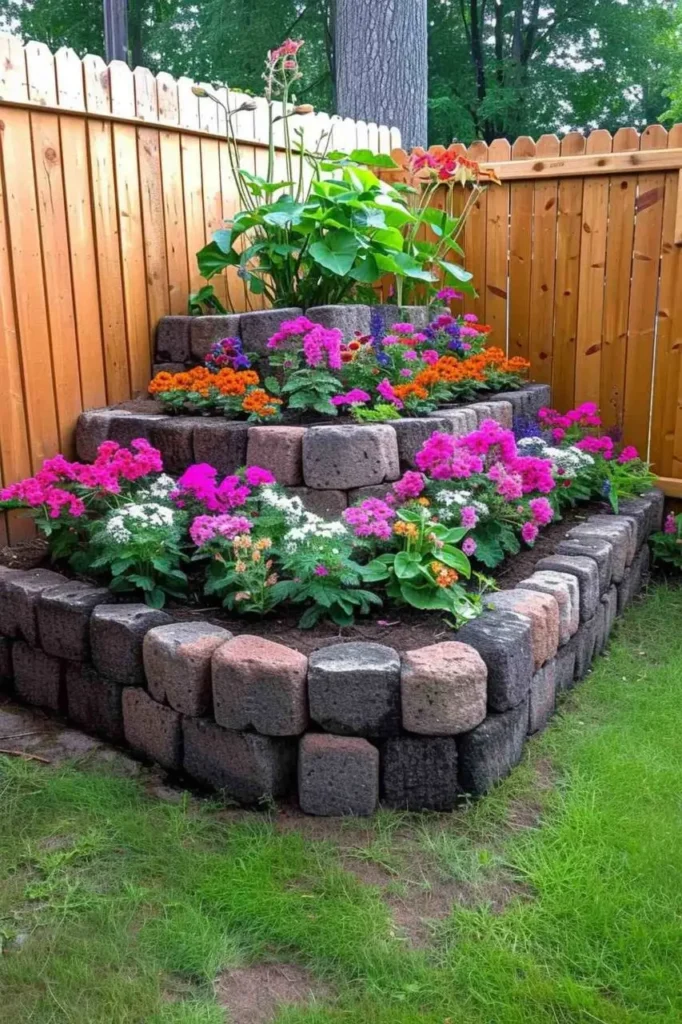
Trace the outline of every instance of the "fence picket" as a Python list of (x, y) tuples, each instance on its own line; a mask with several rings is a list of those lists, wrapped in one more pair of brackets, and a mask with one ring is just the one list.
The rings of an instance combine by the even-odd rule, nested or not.
[[(579, 292), (580, 258), (582, 229), (583, 178), (578, 178), (559, 179), (557, 205), (557, 253), (555, 283), (554, 337), (552, 379), (553, 404), (563, 410), (570, 408), (574, 400), (576, 347)], [(584, 154), (586, 139), (579, 132), (571, 132), (561, 141), (561, 155), (567, 157)]]
[[(177, 131), (159, 131), (159, 145), (164, 213), (169, 302), (170, 314), (177, 315), (186, 313), (188, 286), (188, 264), (183, 195), (181, 141)], [(156, 78), (159, 123), (177, 126), (179, 122), (178, 85), (171, 75), (162, 72)]]
[[(487, 276), (485, 294), (485, 322), (493, 328), (491, 343), (507, 350), (508, 259), (509, 241), (509, 205), (510, 199), (509, 184), (504, 183), (489, 190), (487, 200), (486, 253)], [(494, 141), (489, 148), (490, 161), (509, 160), (511, 156), (511, 148), (508, 142), (503, 139)]]
[[(473, 205), (464, 232), (464, 249), (466, 256), (466, 267), (473, 275), (473, 283), (478, 293), (475, 297), (465, 296), (464, 305), (465, 312), (475, 314), (483, 322), (485, 318), (486, 280), (486, 236), (488, 192), (484, 192)], [(488, 150), (486, 142), (478, 141), (471, 144), (468, 151), (469, 158), (483, 164), (487, 158)]]
[[(556, 180), (541, 181), (534, 184), (533, 245), (533, 255), (530, 292), (531, 297), (530, 306), (529, 349), (532, 378), (543, 383), (550, 383), (552, 379), (553, 355), (553, 330), (554, 304), (558, 185)], [(558, 156), (560, 151), (559, 139), (553, 135), (544, 135), (536, 142), (536, 158), (549, 158)]]
[[(534, 185), (529, 182), (513, 182), (510, 186), (510, 236), (509, 269), (509, 355), (528, 358), (530, 351), (530, 292), (533, 246), (533, 211)], [(525, 159), (535, 156), (536, 144), (530, 137), (522, 136), (515, 141), (512, 148), (512, 159)]]

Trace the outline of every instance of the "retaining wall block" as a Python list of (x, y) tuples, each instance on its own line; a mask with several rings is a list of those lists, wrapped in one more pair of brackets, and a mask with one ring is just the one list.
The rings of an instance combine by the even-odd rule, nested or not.
[(460, 785), (464, 791), (473, 795), (481, 795), (487, 792), (499, 781), (508, 775), (512, 769), (521, 759), (529, 723), (529, 700), (527, 699), (516, 707), (502, 713), (489, 715), (479, 726), (457, 738)]
[(554, 711), (556, 696), (556, 659), (552, 659), (536, 672), (531, 683), (529, 705), (529, 714), (528, 733), (532, 734), (545, 728)]
[(246, 465), (251, 466), (259, 466), (272, 472), (279, 484), (286, 486), (295, 486), (303, 483), (302, 459), (304, 438), (306, 434), (306, 428), (295, 426), (256, 426), (249, 429), (248, 436)]
[(207, 622), (181, 622), (153, 627), (145, 635), (143, 641), (143, 662), (148, 691), (157, 702), (169, 704), (174, 710), (190, 716), (207, 715), (212, 709), (211, 659), (215, 649), (233, 637), (228, 630)]
[(399, 733), (401, 725), (400, 679), (400, 657), (392, 648), (376, 643), (352, 642), (332, 645), (313, 652), (309, 657), (308, 690), (311, 718), (329, 732), (365, 736), (384, 736)]
[(602, 598), (596, 614), (595, 646), (594, 651), (594, 658), (602, 654), (606, 646), (608, 640), (607, 621), (608, 617), (607, 612), (607, 608), (604, 602), (604, 598)]
[(605, 604), (607, 612), (606, 628), (607, 632), (607, 640), (610, 635), (614, 627), (617, 617), (617, 601), (618, 595), (616, 586), (614, 584), (602, 598), (602, 602)]
[(572, 689), (575, 683), (576, 651), (576, 645), (569, 643), (559, 648), (555, 661), (555, 682), (557, 694)]
[(61, 657), (71, 661), (87, 661), (90, 655), (89, 623), (92, 612), (97, 605), (112, 602), (112, 595), (108, 589), (96, 587), (86, 582), (70, 581), (48, 588), (39, 597), (36, 607), (39, 642), (45, 652), (55, 657)]
[(305, 487), (292, 487), (286, 489), (287, 496), (299, 497), (308, 511), (327, 519), (334, 520), (339, 518), (346, 507), (348, 503), (346, 492), (339, 490), (316, 490)]
[(174, 374), (186, 371), (190, 365), (189, 363), (177, 362), (154, 362), (152, 365), (152, 379), (161, 373), (166, 373)]
[(377, 807), (379, 788), (379, 754), (378, 749), (363, 738), (308, 733), (302, 738), (299, 745), (298, 778), (298, 792), (301, 809), (306, 813), (323, 816), (338, 815), (350, 815), (367, 816), (372, 814)]
[(575, 652), (575, 682), (580, 681), (586, 676), (594, 659), (597, 639), (597, 631), (599, 623), (599, 610), (591, 619), (581, 624), (578, 631), (566, 646)]
[(363, 501), (368, 498), (378, 498), (385, 501), (386, 496), (393, 493), (392, 483), (382, 484), (350, 489), (347, 493), (348, 497), (348, 505), (350, 506)]
[(613, 549), (610, 542), (592, 536), (588, 537), (569, 537), (558, 544), (556, 551), (557, 555), (579, 556), (592, 558), (598, 566), (600, 595), (606, 591), (611, 583), (613, 572)]
[(276, 736), (295, 736), (303, 732), (308, 724), (306, 681), (309, 660), (298, 651), (263, 638), (244, 634), (223, 644), (215, 650), (212, 662), (214, 712), (216, 722), (223, 727), (236, 730), (254, 728), (262, 734)]
[(535, 567), (536, 571), (548, 571), (571, 575), (577, 579), (579, 591), (580, 621), (585, 621), (591, 618), (595, 612), (600, 599), (600, 585), (598, 568), (596, 562), (590, 557), (581, 556), (555, 555), (538, 560)]
[(182, 716), (174, 710), (153, 700), (145, 690), (137, 687), (127, 686), (122, 690), (122, 702), (124, 733), (126, 741), (136, 752), (170, 770), (179, 770), (182, 766)]
[(433, 417), (411, 418), (393, 421), (390, 425), (395, 431), (397, 437), (398, 451), (401, 469), (406, 469), (415, 467), (415, 456), (421, 449), (430, 436), (436, 431), (449, 434), (453, 433), (453, 420), (445, 416), (440, 418)]
[(214, 343), (229, 337), (239, 337), (240, 331), (240, 314), (228, 314), (226, 315), (213, 315), (190, 317), (189, 351), (193, 360), (198, 363), (203, 363), (211, 348)]
[(109, 409), (98, 409), (82, 412), (78, 418), (76, 429), (76, 451), (78, 459), (84, 462), (93, 463), (97, 455), (97, 448), (108, 439), (111, 423), (115, 413)]
[(165, 471), (172, 474), (182, 474), (192, 463), (194, 458), (193, 433), (197, 423), (197, 418), (190, 416), (171, 416), (160, 419), (151, 427), (150, 440), (153, 446), (160, 450)]
[(144, 685), (143, 651), (142, 647), (145, 634), (154, 627), (171, 623), (171, 618), (168, 614), (141, 604), (125, 604), (121, 605), (99, 605), (94, 609), (90, 622), (90, 641), (94, 666), (104, 676), (123, 685), (139, 686)]
[(344, 342), (351, 341), (356, 333), (367, 335), (370, 331), (371, 309), (368, 305), (356, 304), (343, 304), (312, 307), (308, 308), (305, 315), (312, 321), (320, 324), (329, 329), (338, 329), (342, 332)]
[(484, 661), (475, 649), (455, 640), (441, 643), (403, 653), (401, 673), (401, 691), (403, 726), (409, 732), (436, 736), (457, 734), (471, 729), (485, 718), (487, 694), (487, 671)]
[(418, 329), (422, 329), (429, 325), (432, 317), (431, 309), (427, 306), (401, 306), (388, 304), (379, 304), (373, 308), (381, 315), (386, 332), (390, 334), (392, 326), (396, 323), (409, 323)]
[(550, 385), (533, 383), (525, 386), (519, 393), (523, 396), (522, 401), (522, 410), (524, 415), (534, 419), (536, 419), (540, 409), (551, 405), (551, 389)]
[(396, 432), (390, 425), (376, 425), (360, 426), (315, 426), (305, 430), (303, 441), (303, 474), (305, 485), (317, 489), (337, 489), (344, 490), (378, 484), (398, 479), (400, 472)]
[(469, 407), (445, 407), (427, 414), (427, 418), (436, 419), (447, 418), (451, 424), (451, 428), (447, 432), (459, 437), (467, 434), (477, 429), (478, 421), (475, 411)]
[(67, 665), (65, 679), (68, 716), (74, 723), (86, 731), (95, 734), (115, 743), (121, 743), (124, 739), (122, 701), (122, 687), (100, 675), (90, 666), (80, 664)]
[(222, 791), (229, 797), (245, 804), (253, 804), (259, 801), (288, 795), (294, 787), (296, 756), (296, 742), (292, 740), (225, 730), (209, 719), (185, 717), (183, 724), (184, 746), (184, 769), (191, 776), (203, 784)]
[(447, 811), (454, 809), (461, 794), (457, 769), (457, 740), (453, 737), (423, 737), (401, 736), (388, 739), (383, 745), (381, 752), (381, 782), (382, 800), (392, 808), (418, 811), (422, 810)]
[(65, 709), (64, 676), (62, 662), (25, 642), (19, 639), (12, 646), (12, 664), (14, 680), (14, 690), (19, 698), (29, 704), (60, 713)]
[(516, 589), (530, 590), (549, 594), (556, 599), (559, 610), (559, 645), (566, 643), (578, 629), (580, 613), (578, 580), (573, 576), (545, 570), (535, 571), (529, 578), (517, 583)]
[(636, 524), (637, 539), (636, 543), (638, 550), (650, 534), (654, 517), (655, 501), (650, 497), (635, 497), (619, 501), (619, 514), (633, 520)]
[(50, 570), (40, 568), (29, 570), (8, 570), (0, 574), (0, 632), (7, 636), (22, 638), (33, 646), (38, 646), (37, 603), (42, 593), (47, 589), (67, 582), (66, 578), (59, 574)]
[(271, 336), (277, 332), (284, 321), (295, 319), (303, 314), (303, 310), (297, 306), (288, 308), (260, 310), (240, 314), (239, 329), (243, 343), (244, 351), (253, 352), (260, 356), (268, 355), (267, 342)]
[(196, 318), (185, 315), (163, 316), (159, 321), (156, 329), (155, 344), (155, 358), (160, 361), (183, 362), (188, 361), (190, 354), (190, 326)]
[(640, 592), (649, 569), (650, 555), (648, 545), (645, 544), (638, 553), (623, 580), (617, 587), (618, 593), (618, 614), (622, 614), (628, 605)]
[(604, 541), (612, 547), (612, 567), (611, 580), (616, 583), (621, 582), (625, 572), (630, 547), (632, 526), (625, 521), (614, 523), (610, 521), (610, 517), (602, 517), (602, 524), (594, 521), (598, 517), (594, 517), (584, 523), (570, 529), (567, 534), (568, 539)]
[(169, 418), (160, 413), (134, 413), (121, 409), (113, 409), (108, 434), (108, 439), (116, 442), (122, 447), (130, 447), (132, 441), (141, 438), (153, 443), (153, 431), (158, 427), (162, 428)]
[(632, 516), (618, 515), (604, 513), (592, 516), (587, 519), (585, 525), (589, 526), (593, 526), (597, 529), (606, 530), (607, 527), (613, 528), (617, 526), (627, 530), (628, 540), (625, 562), (626, 566), (630, 566), (639, 548), (638, 539), (638, 526), (636, 518)]
[(458, 640), (476, 649), (487, 666), (487, 702), (490, 709), (501, 712), (517, 705), (527, 697), (534, 670), (534, 662), (531, 638), (531, 623), (527, 616), (508, 611), (486, 610), (477, 618), (465, 624), (457, 633)]
[(195, 423), (192, 437), (193, 447), (193, 461), (199, 463), (208, 463), (216, 468), (220, 477), (233, 474), (246, 464), (247, 441), (250, 428), (248, 423), (226, 421), (221, 418), (197, 417)]
[(0, 688), (4, 685), (6, 689), (8, 684), (11, 680), (13, 675), (12, 662), (12, 640), (6, 637), (0, 636)]
[(486, 596), (486, 603), (500, 611), (511, 611), (527, 616), (531, 624), (531, 639), (535, 670), (539, 669), (543, 664), (555, 656), (559, 645), (559, 608), (556, 600), (552, 595), (528, 590), (511, 590), (498, 592)]
[[(665, 501), (665, 496), (662, 491), (656, 488), (653, 488), (640, 496), (640, 498), (648, 503), (649, 507), (649, 532), (657, 532), (661, 530), (663, 526), (663, 521)], [(625, 511), (621, 506), (618, 507)]]

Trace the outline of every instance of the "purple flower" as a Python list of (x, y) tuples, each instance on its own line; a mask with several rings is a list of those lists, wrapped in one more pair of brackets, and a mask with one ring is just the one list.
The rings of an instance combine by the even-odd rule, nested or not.
[(534, 544), (539, 532), (537, 525), (530, 521), (528, 521), (523, 524), (521, 531), (521, 536), (524, 542), (530, 546)]
[(258, 466), (250, 466), (245, 471), (245, 478), (247, 483), (251, 486), (257, 486), (267, 484), (272, 484), (276, 482), (274, 475), (269, 471)]
[(447, 286), (440, 289), (436, 294), (436, 299), (442, 302), (448, 302), (457, 299), (462, 299), (464, 294), (449, 286)]
[(316, 576), (323, 577), (329, 575), (329, 570), (324, 564), (319, 564), (315, 566), (314, 572)]
[(466, 537), (462, 544), (462, 550), (464, 554), (470, 557), (474, 555), (477, 548), (476, 542), (473, 537)]
[(666, 518), (664, 526), (664, 533), (672, 535), (672, 534), (676, 534), (677, 530), (676, 519), (673, 513), (671, 511)]
[(333, 396), (330, 400), (332, 404), (336, 406), (361, 404), (370, 401), (370, 395), (366, 392), (358, 388), (354, 388), (344, 394), (340, 394)]
[(476, 509), (472, 506), (464, 506), (461, 510), (461, 525), (468, 529), (474, 529), (478, 522), (478, 515)]

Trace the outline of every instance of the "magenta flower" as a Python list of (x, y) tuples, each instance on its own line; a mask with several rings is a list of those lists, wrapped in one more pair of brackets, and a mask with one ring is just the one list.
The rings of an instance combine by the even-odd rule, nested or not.
[(540, 527), (547, 525), (552, 521), (554, 515), (551, 503), (545, 498), (537, 498), (529, 500), (529, 505), (534, 522)]
[(362, 389), (355, 388), (344, 394), (333, 396), (330, 400), (332, 404), (336, 406), (347, 405), (355, 405), (364, 403), (370, 401), (370, 395)]
[(462, 549), (463, 553), (469, 557), (473, 556), (476, 552), (477, 546), (475, 539), (472, 537), (466, 537), (462, 544)]
[(350, 526), (357, 537), (375, 537), (379, 539), (386, 540), (391, 537), (391, 529), (390, 520), (397, 515), (387, 502), (374, 498), (368, 498), (358, 505), (346, 509), (343, 513), (343, 517), (346, 523)]
[(478, 514), (476, 510), (473, 506), (464, 506), (461, 510), (460, 517), (461, 515), (461, 526), (470, 529), (475, 528), (478, 522)]
[(407, 501), (420, 496), (424, 489), (425, 483), (423, 475), (415, 471), (409, 470), (404, 474), (402, 478), (393, 484), (393, 490), (400, 501)]
[(676, 534), (677, 530), (676, 519), (673, 513), (671, 511), (666, 518), (664, 525), (664, 533), (671, 535)]
[(463, 318), (467, 323), (474, 323), (478, 322), (478, 315), (471, 313), (466, 313)]
[(322, 564), (315, 565), (314, 572), (316, 576), (323, 577), (329, 575), (329, 570), (326, 566)]
[(449, 286), (447, 286), (440, 289), (436, 294), (436, 299), (443, 302), (447, 302), (463, 298), (463, 293)]
[(248, 485), (252, 487), (269, 484), (273, 484), (277, 481), (274, 476), (270, 471), (258, 466), (249, 466), (245, 471), (245, 478)]
[(414, 326), (412, 324), (405, 322), (398, 323), (394, 323), (392, 326), (392, 330), (398, 334), (412, 334), (414, 330)]
[(240, 534), (249, 533), (252, 527), (251, 521), (243, 516), (234, 516), (227, 514), (215, 516), (199, 516), (194, 519), (189, 529), (189, 533), (193, 542), (197, 547), (201, 547), (218, 537), (231, 541)]
[(530, 521), (526, 521), (521, 528), (521, 536), (523, 540), (527, 545), (532, 546), (537, 538), (539, 531), (537, 525)]
[(436, 363), (439, 359), (439, 355), (437, 351), (432, 349), (428, 349), (421, 353), (422, 358), (428, 365), (432, 365)]
[(377, 386), (377, 393), (386, 401), (393, 404), (398, 408), (403, 408), (404, 404), (400, 398), (396, 395), (393, 387), (386, 377)]
[(630, 445), (623, 448), (617, 460), (620, 464), (625, 464), (638, 459), (639, 455), (637, 448)]

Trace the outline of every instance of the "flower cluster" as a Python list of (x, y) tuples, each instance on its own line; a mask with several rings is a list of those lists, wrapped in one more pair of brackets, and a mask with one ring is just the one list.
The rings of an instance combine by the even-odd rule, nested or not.
[(388, 503), (377, 498), (367, 498), (358, 505), (346, 509), (343, 514), (344, 520), (352, 529), (356, 537), (366, 538), (373, 537), (383, 540), (390, 538), (392, 530), (391, 521), (396, 515), (395, 511)]
[(251, 365), (250, 359), (243, 351), (243, 345), (241, 339), (237, 337), (228, 337), (213, 343), (205, 360), (205, 367), (213, 373), (218, 373), (221, 369), (229, 368), (237, 371), (248, 369)]
[(246, 413), (249, 419), (256, 422), (277, 416), (281, 400), (265, 391), (260, 385), (260, 375), (254, 370), (236, 368), (242, 366), (249, 366), (249, 360), (241, 350), (241, 342), (237, 339), (225, 339), (215, 344), (207, 359), (207, 365), (176, 373), (164, 371), (157, 374), (150, 383), (148, 390), (151, 395), (159, 400), (167, 412), (220, 412), (229, 417)]

